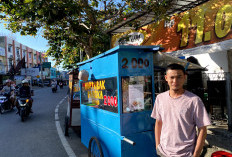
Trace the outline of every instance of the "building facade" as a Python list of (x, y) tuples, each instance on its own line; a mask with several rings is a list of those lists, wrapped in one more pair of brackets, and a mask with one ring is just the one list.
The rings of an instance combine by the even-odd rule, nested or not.
[[(187, 11), (183, 12), (179, 14), (173, 15), (169, 21), (161, 21), (147, 25), (137, 30), (129, 30), (123, 33), (114, 34), (111, 41), (111, 47), (114, 47), (120, 44), (137, 45), (160, 45), (164, 48), (163, 52), (169, 53), (169, 54), (177, 57), (188, 58), (189, 56), (193, 56), (198, 59), (200, 65), (207, 68), (209, 73), (228, 72), (232, 73), (232, 45), (232, 0), (210, 0), (198, 6)], [(126, 36), (130, 36), (128, 41), (122, 38)]]
[(22, 62), (22, 60), (25, 56), (25, 68), (30, 68), (39, 67), (44, 61), (47, 62), (48, 60), (43, 53), (35, 50), (29, 47), (18, 42), (12, 38), (5, 36), (0, 36), (0, 78), (0, 83), (3, 83), (4, 78), (3, 77), (8, 75), (10, 70), (13, 66), (14, 68), (19, 67), (21, 68), (22, 67), (18, 64), (21, 64), (20, 61)]

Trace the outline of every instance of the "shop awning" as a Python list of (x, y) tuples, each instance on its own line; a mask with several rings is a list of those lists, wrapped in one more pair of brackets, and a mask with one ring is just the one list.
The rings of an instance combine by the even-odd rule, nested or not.
[[(141, 22), (141, 23), (138, 28), (142, 27), (157, 21), (156, 17), (155, 19), (155, 14), (151, 12), (139, 12), (123, 21), (117, 24), (113, 27), (106, 31), (106, 33), (114, 34), (126, 32), (126, 31), (134, 29), (133, 27), (128, 25), (131, 21), (138, 20)], [(167, 13), (168, 16), (172, 16), (174, 14), (178, 14), (182, 12), (186, 11), (199, 5), (208, 1), (210, 0), (176, 0), (172, 6), (171, 9), (168, 10)]]
[(181, 65), (185, 67), (186, 69), (186, 71), (206, 71), (207, 69), (199, 65), (192, 63), (189, 62), (185, 59), (181, 59), (170, 55), (166, 53), (159, 52), (155, 52), (153, 57), (154, 63), (155, 71), (164, 71), (169, 64), (176, 63)]

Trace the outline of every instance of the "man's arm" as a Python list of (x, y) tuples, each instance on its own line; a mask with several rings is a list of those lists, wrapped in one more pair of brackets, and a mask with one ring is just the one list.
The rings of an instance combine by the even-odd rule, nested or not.
[(155, 127), (155, 134), (156, 148), (157, 150), (159, 143), (160, 145), (160, 138), (161, 134), (162, 122), (161, 120), (156, 120)]
[(199, 157), (202, 151), (205, 141), (207, 134), (207, 130), (206, 126), (204, 126), (198, 129), (198, 133), (199, 131), (198, 136), (195, 149), (194, 152), (193, 157)]

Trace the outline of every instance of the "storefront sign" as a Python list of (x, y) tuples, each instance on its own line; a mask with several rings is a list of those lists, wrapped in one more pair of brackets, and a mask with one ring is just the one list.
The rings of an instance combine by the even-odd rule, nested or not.
[(128, 34), (126, 34), (121, 37), (116, 41), (115, 46), (120, 45), (140, 45), (144, 40), (144, 35), (142, 33), (138, 32), (132, 32)]
[[(141, 31), (143, 30), (146, 37), (146, 42), (144, 42), (140, 45), (162, 45), (165, 52), (169, 52), (186, 49), (197, 47), (204, 45), (208, 45), (232, 39), (232, 0), (211, 0), (199, 6), (188, 11), (182, 13), (178, 15), (173, 16), (170, 21), (161, 21), (157, 23), (151, 24), (144, 27), (137, 31)], [(113, 47), (117, 40), (120, 36), (119, 34), (112, 36), (112, 45)], [(122, 37), (125, 33), (121, 34)]]
[(40, 74), (39, 72), (39, 68), (30, 68), (24, 69), (26, 68), (22, 69), (21, 70), (21, 75), (32, 76), (36, 77), (36, 76)]
[(51, 68), (51, 62), (43, 62), (42, 65), (43, 68)]
[(117, 78), (115, 77), (111, 78), (85, 82), (82, 83), (82, 88), (81, 103), (84, 104), (96, 107), (113, 112), (117, 113), (118, 111), (118, 105), (117, 86)]

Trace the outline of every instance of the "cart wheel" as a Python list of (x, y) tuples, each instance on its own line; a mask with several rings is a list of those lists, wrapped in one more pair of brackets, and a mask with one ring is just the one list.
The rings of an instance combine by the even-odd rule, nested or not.
[(103, 155), (102, 148), (101, 148), (99, 140), (95, 137), (92, 137), (89, 142), (88, 153), (88, 157), (103, 157)]
[(69, 117), (67, 115), (65, 118), (65, 136), (69, 136), (69, 131), (68, 133), (69, 125)]

